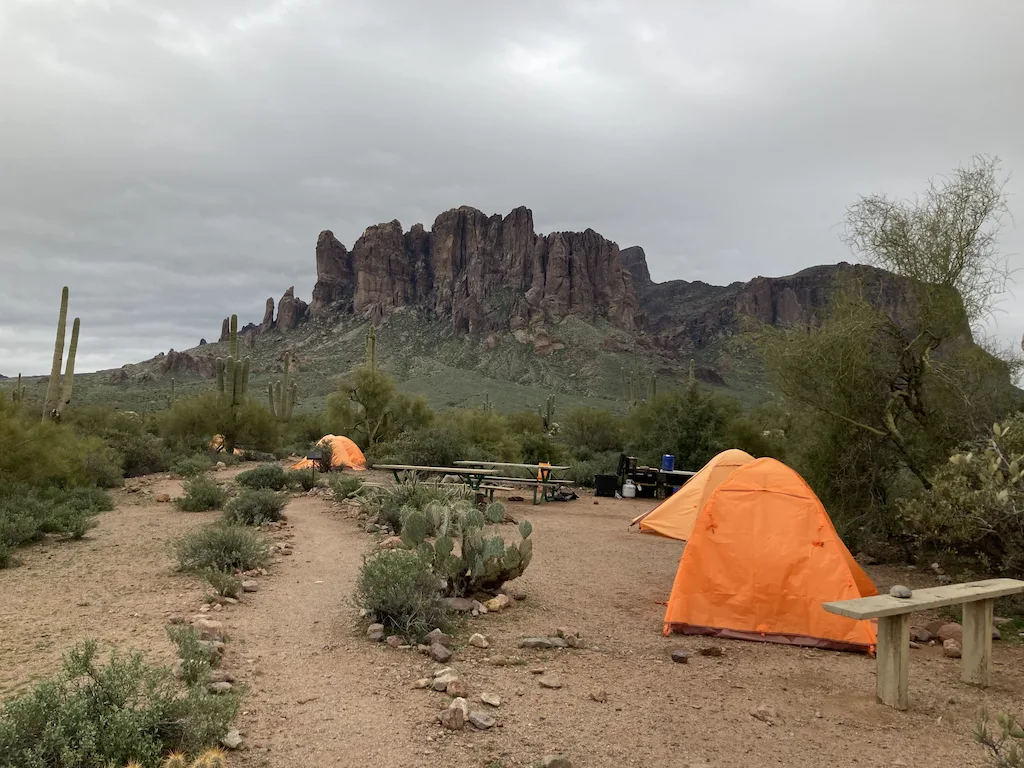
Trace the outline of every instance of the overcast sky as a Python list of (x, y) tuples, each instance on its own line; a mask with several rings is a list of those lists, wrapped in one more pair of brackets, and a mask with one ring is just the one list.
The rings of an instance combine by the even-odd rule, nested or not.
[[(1015, 265), (1024, 265), (1024, 68), (1022, 0), (806, 0), (517, 2), (264, 0), (0, 0), (0, 374), (45, 373), (49, 367), (61, 285), (71, 287), (71, 314), (83, 317), (77, 370), (109, 368), (218, 336), (222, 317), (236, 311), (244, 322), (261, 320), (264, 299), (292, 285), (308, 301), (315, 278), (314, 248), (318, 231), (331, 228), (348, 248), (368, 224), (399, 218), (405, 227), (462, 204), (502, 214), (521, 204), (533, 209), (538, 231), (593, 228), (624, 246), (643, 245), (655, 280), (682, 279), (724, 283), (852, 258), (837, 236), (845, 207), (861, 193), (909, 194), (979, 151), (1000, 156), (1016, 177), (1008, 185), (1019, 227), (1009, 221), (1002, 240)], [(1024, 309), (1009, 295), (997, 320), (997, 334), (1014, 345), (1024, 329)], [(1015, 292), (1024, 299), (1024, 272)]]

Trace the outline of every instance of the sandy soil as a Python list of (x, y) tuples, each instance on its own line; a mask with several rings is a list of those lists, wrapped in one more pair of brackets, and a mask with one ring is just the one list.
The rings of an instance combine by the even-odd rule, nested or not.
[[(419, 654), (369, 643), (357, 625), (357, 610), (348, 603), (361, 559), (374, 540), (324, 498), (298, 496), (288, 506), (293, 556), (279, 558), (258, 592), (218, 615), (230, 637), (225, 663), (249, 688), (238, 724), (248, 742), (231, 763), (246, 768), (300, 764), (320, 766), (530, 766), (547, 754), (564, 754), (577, 766), (812, 766), (985, 765), (970, 735), (980, 709), (1018, 711), (1024, 676), (1024, 647), (997, 642), (994, 687), (982, 692), (960, 683), (958, 661), (943, 658), (938, 647), (911, 651), (911, 709), (901, 714), (874, 703), (874, 661), (866, 656), (688, 637), (661, 638), (660, 626), (681, 546), (628, 530), (629, 519), (654, 504), (644, 500), (583, 499), (540, 506), (509, 504), (511, 512), (534, 523), (535, 557), (527, 574), (510, 587), (527, 595), (511, 610), (470, 620), (460, 633), (462, 644), (454, 662), (476, 700), (483, 691), (500, 694), (499, 726), (487, 732), (444, 733), (434, 720), (448, 697), (410, 688), (413, 681), (438, 667)], [(55, 671), (61, 652), (87, 636), (109, 645), (143, 650), (152, 658), (169, 662), (174, 653), (163, 628), (171, 616), (192, 613), (202, 604), (203, 584), (174, 572), (168, 544), (182, 532), (215, 518), (217, 513), (187, 514), (153, 500), (156, 493), (178, 491), (177, 481), (153, 477), (144, 484), (150, 494), (119, 492), (116, 511), (102, 515), (99, 526), (83, 542), (46, 544), (23, 551), (23, 567), (0, 572), (0, 694), (4, 697)], [(575, 626), (588, 638), (588, 650), (532, 651), (517, 648), (520, 637), (550, 633), (558, 626)], [(920, 587), (930, 582), (926, 574), (869, 568), (880, 589), (898, 579)], [(762, 701), (777, 710), (783, 722), (771, 726), (749, 716)], [(538, 666), (561, 677), (559, 690), (542, 689), (531, 670)], [(490, 636), (492, 647), (483, 651), (463, 644), (473, 630)], [(670, 663), (668, 652), (681, 647), (694, 653), (686, 666)], [(711, 644), (724, 649), (724, 656), (709, 659), (696, 653)], [(514, 663), (498, 667), (490, 660), (499, 653)], [(590, 692), (606, 691), (607, 703), (592, 701)]]

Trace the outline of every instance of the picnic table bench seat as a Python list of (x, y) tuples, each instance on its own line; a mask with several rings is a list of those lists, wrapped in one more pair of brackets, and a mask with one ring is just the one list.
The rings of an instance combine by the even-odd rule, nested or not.
[(908, 709), (908, 680), (910, 613), (958, 604), (963, 604), (962, 681), (984, 687), (990, 683), (994, 599), (1024, 592), (1024, 581), (1002, 578), (914, 590), (910, 599), (884, 595), (825, 603), (822, 608), (831, 613), (859, 620), (878, 619), (878, 628), (876, 697), (879, 702), (900, 710)]

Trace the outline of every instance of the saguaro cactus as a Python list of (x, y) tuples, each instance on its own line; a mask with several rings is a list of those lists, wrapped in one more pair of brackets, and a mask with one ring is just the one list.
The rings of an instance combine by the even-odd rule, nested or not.
[(220, 394), (233, 408), (241, 404), (248, 388), (250, 360), (247, 356), (243, 361), (239, 356), (239, 350), (237, 330), (238, 321), (236, 315), (232, 315), (230, 320), (229, 353), (226, 361), (218, 357), (216, 361), (217, 381), (217, 387)]
[(268, 392), (271, 412), (280, 420), (286, 422), (290, 420), (297, 397), (297, 384), (290, 381), (290, 374), (291, 354), (289, 353), (285, 356), (283, 381), (279, 380), (275, 383), (268, 382)]
[(376, 344), (376, 337), (374, 328), (371, 324), (366, 337), (366, 364), (370, 369), (375, 371), (377, 367)]
[(551, 394), (546, 399), (544, 406), (538, 406), (538, 412), (542, 418), (543, 424), (545, 430), (550, 430), (554, 422), (554, 417), (555, 395)]
[(13, 402), (18, 403), (24, 402), (25, 392), (24, 388), (22, 385), (22, 375), (20, 372), (18, 375), (16, 387), (12, 396)]
[(72, 334), (64, 377), (61, 380), (61, 367), (63, 360), (69, 296), (69, 290), (66, 285), (62, 291), (62, 295), (52, 364), (43, 411), (43, 419), (59, 420), (65, 407), (70, 403), (73, 385), (74, 368), (80, 328), (80, 318), (75, 318), (73, 322)]
[(489, 393), (484, 392), (484, 397), (483, 412), (492, 412), (492, 407), (489, 395)]

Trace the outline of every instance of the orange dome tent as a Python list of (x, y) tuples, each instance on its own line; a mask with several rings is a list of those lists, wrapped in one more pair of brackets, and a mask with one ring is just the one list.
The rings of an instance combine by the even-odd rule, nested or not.
[[(354, 470), (361, 471), (366, 470), (366, 461), (361, 449), (351, 440), (345, 436), (327, 435), (318, 441), (318, 445), (330, 444), (332, 450), (331, 463), (331, 469), (337, 469), (343, 467), (347, 467)], [(307, 469), (313, 466), (313, 461), (307, 458), (300, 461), (291, 467), (293, 469)]]
[(655, 508), (633, 519), (631, 526), (639, 524), (639, 531), (685, 541), (689, 538), (699, 514), (714, 490), (740, 467), (755, 461), (754, 457), (741, 450), (730, 449), (720, 453), (713, 458), (696, 474), (689, 479), (680, 489)]
[(877, 589), (844, 546), (823, 506), (806, 482), (792, 469), (774, 459), (762, 458), (740, 467), (715, 490), (699, 515), (681, 559), (665, 617), (664, 633), (707, 634), (725, 637), (847, 650), (869, 651), (876, 643), (876, 629), (871, 621), (860, 621), (827, 613), (821, 603), (877, 595)]

